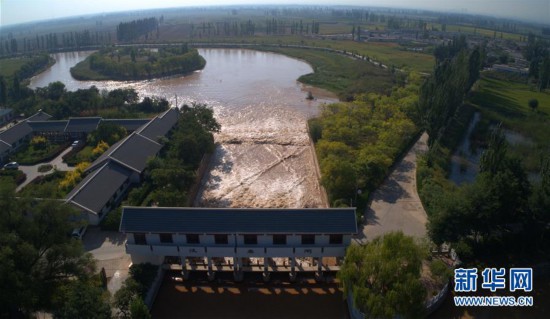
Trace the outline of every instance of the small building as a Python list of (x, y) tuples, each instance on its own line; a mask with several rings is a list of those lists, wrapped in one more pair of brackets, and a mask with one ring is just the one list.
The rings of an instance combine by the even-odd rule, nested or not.
[(61, 142), (73, 140), (82, 140), (86, 138), (88, 134), (97, 129), (101, 123), (110, 123), (124, 127), (129, 132), (133, 132), (150, 122), (152, 119), (104, 119), (100, 117), (80, 117), (78, 118), (70, 118), (69, 120), (49, 121), (28, 121), (29, 124), (33, 130), (35, 135), (39, 135), (45, 137), (49, 140), (55, 142)]
[(52, 117), (48, 114), (40, 111), (29, 118), (23, 120), (11, 127), (4, 131), (0, 133), (0, 162), (3, 163), (7, 160), (10, 154), (14, 152), (18, 149), (33, 136), (33, 128), (27, 123), (34, 120), (41, 121), (47, 121)]
[(9, 108), (0, 108), (0, 126), (3, 126), (13, 120), (14, 116), (13, 114), (13, 110)]
[[(171, 109), (149, 121), (144, 125), (137, 125), (140, 123), (130, 120), (113, 120), (109, 122), (121, 125), (125, 124), (138, 129), (120, 141), (114, 144), (89, 166), (85, 171), (87, 175), (65, 198), (65, 202), (78, 208), (87, 218), (89, 223), (93, 225), (99, 224), (109, 211), (117, 207), (124, 196), (128, 191), (131, 185), (140, 183), (142, 174), (146, 167), (149, 159), (156, 157), (163, 145), (156, 141), (161, 136), (166, 137), (177, 122), (179, 114), (178, 109)], [(91, 119), (74, 125), (71, 131), (76, 127), (83, 131), (91, 129), (95, 124), (97, 128), (96, 119)], [(68, 128), (70, 123), (66, 123)]]
[(127, 235), (126, 252), (131, 255), (132, 263), (145, 263), (161, 264), (166, 260), (179, 260), (184, 273), (190, 268), (196, 268), (190, 261), (198, 259), (206, 260), (205, 265), (210, 276), (213, 276), (213, 259), (231, 258), (230, 270), (237, 272), (251, 270), (245, 261), (251, 258), (262, 258), (264, 275), (269, 277), (269, 272), (274, 270), (270, 261), (274, 258), (282, 258), (288, 261), (286, 269), (293, 275), (298, 267), (296, 263), (296, 258), (310, 258), (316, 261), (315, 269), (320, 273), (323, 269), (323, 258), (328, 257), (343, 258), (353, 236), (357, 231), (355, 208), (301, 209), (194, 208), (131, 207), (124, 207), (119, 230)]

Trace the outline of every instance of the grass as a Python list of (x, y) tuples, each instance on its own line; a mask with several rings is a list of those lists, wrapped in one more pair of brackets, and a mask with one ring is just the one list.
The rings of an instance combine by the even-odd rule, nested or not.
[(59, 183), (62, 181), (65, 176), (66, 172), (56, 171), (54, 173), (44, 176), (40, 176), (36, 178), (22, 189), (19, 194), (23, 197), (38, 197), (40, 198), (46, 196), (52, 198), (63, 198), (69, 193), (64, 191), (59, 187)]
[(68, 165), (73, 166), (83, 162), (92, 162), (93, 160), (93, 153), (92, 155), (93, 147), (91, 146), (85, 146), (85, 147), (75, 154), (69, 157), (65, 158), (65, 161)]
[[(496, 79), (485, 74), (482, 77), (475, 92), (470, 99), (470, 102), (476, 106), (481, 112), (484, 119), (493, 122), (502, 122), (505, 127), (524, 136), (532, 140), (533, 144), (528, 147), (524, 144), (512, 145), (511, 148), (512, 153), (523, 158), (528, 170), (536, 170), (538, 167), (539, 153), (546, 152), (550, 147), (550, 131), (548, 127), (550, 124), (550, 92), (538, 92), (533, 86), (526, 84), (503, 79)], [(528, 101), (533, 98), (539, 101), (538, 109), (534, 112), (528, 105)]]
[(13, 160), (18, 162), (24, 165), (34, 165), (38, 163), (47, 161), (51, 159), (61, 152), (66, 146), (65, 144), (49, 144), (43, 148), (34, 148), (32, 144), (27, 144), (14, 155)]
[(19, 185), (25, 181), (26, 179), (26, 174), (19, 170), (12, 170), (0, 169), (0, 184), (5, 182), (3, 181), (6, 181), (11, 180), (14, 184)]
[(351, 41), (329, 41), (325, 40), (324, 43), (330, 47), (335, 49), (339, 49), (349, 51), (354, 51), (362, 55), (368, 56), (376, 61), (379, 61), (389, 66), (393, 65), (399, 68), (414, 71), (431, 73), (435, 62), (434, 57), (430, 54), (418, 52), (406, 51), (405, 48), (396, 43), (357, 42)]
[(329, 90), (337, 94), (342, 99), (346, 99), (358, 93), (376, 92), (380, 93), (389, 91), (393, 85), (391, 73), (388, 70), (382, 69), (364, 61), (353, 60), (347, 57), (328, 52), (304, 49), (286, 48), (269, 48), (268, 50), (274, 52), (283, 54), (309, 62), (314, 69), (314, 73), (305, 75), (299, 78), (299, 82)]
[(0, 76), (9, 77), (13, 76), (13, 74), (17, 72), (25, 63), (27, 63), (33, 59), (31, 58), (9, 58), (7, 59), (0, 59)]

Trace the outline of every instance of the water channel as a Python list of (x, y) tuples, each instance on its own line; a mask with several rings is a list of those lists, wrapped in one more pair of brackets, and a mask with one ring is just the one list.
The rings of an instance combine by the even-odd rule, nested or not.
[(92, 52), (74, 52), (53, 54), (57, 63), (47, 70), (31, 79), (30, 88), (43, 87), (54, 81), (62, 81), (68, 90), (75, 90), (95, 85), (100, 91), (126, 87), (134, 88), (140, 95), (166, 97), (173, 105), (194, 102), (206, 103), (213, 108), (217, 119), (222, 126), (222, 131), (214, 137), (218, 145), (212, 160), (210, 171), (204, 180), (196, 202), (197, 206), (214, 207), (314, 207), (324, 206), (313, 157), (313, 150), (307, 134), (307, 119), (318, 114), (321, 104), (337, 101), (335, 96), (325, 91), (314, 89), (315, 101), (305, 100), (308, 88), (296, 81), (299, 76), (313, 72), (311, 66), (302, 61), (272, 53), (241, 49), (200, 49), (199, 53), (208, 61), (205, 68), (190, 75), (143, 81), (77, 81), (71, 77), (69, 69)]

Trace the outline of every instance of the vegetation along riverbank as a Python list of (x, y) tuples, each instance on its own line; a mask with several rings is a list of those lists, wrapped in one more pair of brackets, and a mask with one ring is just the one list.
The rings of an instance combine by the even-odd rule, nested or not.
[(71, 74), (75, 79), (82, 80), (141, 80), (189, 73), (203, 68), (207, 62), (198, 54), (197, 49), (189, 49), (186, 44), (175, 46), (166, 46), (152, 49), (129, 47), (106, 48), (94, 53), (78, 64), (70, 69)]

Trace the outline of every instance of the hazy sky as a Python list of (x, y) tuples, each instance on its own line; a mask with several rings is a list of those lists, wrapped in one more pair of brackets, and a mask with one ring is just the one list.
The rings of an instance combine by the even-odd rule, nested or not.
[(6, 25), (37, 20), (41, 20), (86, 14), (156, 8), (190, 6), (224, 5), (237, 4), (305, 4), (315, 5), (346, 4), (353, 5), (416, 8), (458, 12), (477, 13), (505, 17), (509, 17), (540, 22), (550, 25), (550, 0), (390, 0), (271, 0), (265, 1), (253, 0), (118, 0), (0, 0), (0, 25)]

